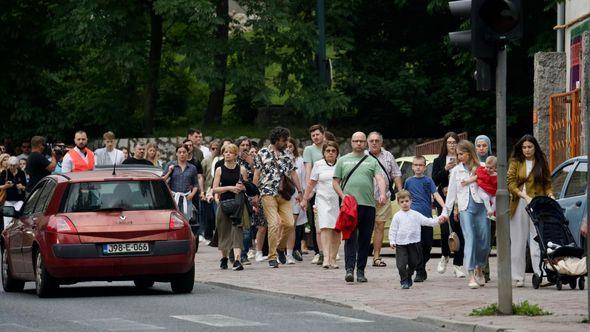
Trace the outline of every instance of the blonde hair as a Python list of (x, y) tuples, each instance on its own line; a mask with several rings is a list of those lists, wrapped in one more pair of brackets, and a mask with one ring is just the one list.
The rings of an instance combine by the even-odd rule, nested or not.
[(103, 134), (103, 140), (115, 140), (115, 135), (112, 131), (108, 131)]
[(467, 166), (470, 171), (472, 171), (480, 165), (479, 159), (476, 152), (474, 144), (470, 141), (466, 140), (462, 140), (458, 143), (457, 148), (457, 150), (459, 150), (464, 153), (466, 153), (469, 155), (469, 159), (466, 166)]
[(224, 153), (226, 151), (237, 155), (239, 150), (238, 146), (232, 143), (225, 145)]
[[(159, 149), (155, 143), (148, 143), (146, 146), (146, 150), (145, 159), (151, 162), (154, 166), (158, 166), (158, 162), (160, 155)], [(154, 148), (156, 151), (156, 153), (154, 157), (154, 160), (150, 160), (149, 158), (149, 154), (148, 152), (150, 148)]]
[(412, 199), (411, 194), (409, 191), (403, 189), (399, 191), (396, 196), (398, 203), (401, 199), (406, 198)]
[(494, 166), (494, 168), (497, 164), (497, 158), (494, 156), (488, 156), (485, 161), (485, 164), (487, 165)]

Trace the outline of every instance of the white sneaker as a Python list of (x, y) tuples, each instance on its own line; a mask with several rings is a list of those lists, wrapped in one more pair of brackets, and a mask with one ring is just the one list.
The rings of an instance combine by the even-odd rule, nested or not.
[(453, 265), (453, 273), (455, 277), (460, 278), (465, 278), (466, 276), (464, 272), (462, 270), (460, 266)]
[(261, 262), (269, 258), (267, 257), (269, 256), (263, 256), (263, 253), (257, 251), (255, 255), (255, 259), (257, 262)]
[(440, 274), (444, 274), (446, 271), (449, 258), (445, 256), (441, 256), (441, 258), (438, 264), (437, 268), (437, 272)]
[(254, 250), (251, 249), (247, 254), (247, 258), (250, 260), (251, 260), (255, 258), (255, 254), (256, 254)]
[(469, 281), (468, 283), (468, 287), (472, 289), (476, 289), (480, 287), (479, 285), (473, 276), (472, 276)]
[(336, 260), (339, 261), (342, 259), (340, 257), (338, 253), (336, 256)]
[(516, 280), (515, 285), (515, 286), (519, 288), (524, 287), (524, 281), (522, 280)]
[(313, 259), (312, 258), (311, 264), (317, 264), (319, 262), (320, 258), (320, 254), (316, 254)]
[(295, 264), (296, 262), (292, 255), (286, 255), (286, 260), (287, 264)]
[(201, 242), (201, 243), (205, 241), (205, 238), (201, 235), (199, 235), (199, 242)]

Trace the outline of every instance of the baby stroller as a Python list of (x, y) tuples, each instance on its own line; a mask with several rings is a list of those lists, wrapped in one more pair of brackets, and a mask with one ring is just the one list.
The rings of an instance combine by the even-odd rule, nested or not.
[[(572, 289), (576, 289), (576, 284), (578, 284), (579, 289), (583, 290), (585, 286), (585, 260), (583, 264), (584, 269), (572, 269), (568, 268), (571, 264), (565, 264), (574, 261), (578, 263), (584, 254), (584, 250), (576, 245), (575, 241), (568, 227), (568, 222), (560, 205), (554, 200), (545, 196), (539, 196), (532, 199), (526, 210), (532, 221), (536, 229), (538, 236), (534, 239), (539, 242), (540, 250), (540, 265), (541, 275), (534, 274), (532, 280), (533, 287), (537, 289), (541, 284), (543, 277), (546, 277), (550, 285), (556, 285), (558, 291), (562, 289), (563, 284), (569, 284)], [(559, 265), (558, 261), (563, 261)], [(580, 263), (575, 266), (581, 266)]]

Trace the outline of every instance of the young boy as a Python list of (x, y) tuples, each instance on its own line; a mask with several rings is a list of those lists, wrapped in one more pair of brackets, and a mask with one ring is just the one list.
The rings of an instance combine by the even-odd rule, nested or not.
[[(427, 218), (432, 218), (432, 202), (434, 198), (443, 207), (445, 202), (437, 191), (434, 181), (429, 177), (425, 175), (426, 167), (426, 160), (423, 156), (419, 155), (413, 158), (412, 169), (415, 175), (407, 179), (404, 186), (405, 189), (410, 192), (412, 198), (411, 209), (420, 213)], [(432, 227), (422, 227), (420, 241), (420, 260), (416, 269), (416, 276), (413, 282), (421, 282), (427, 279), (426, 265), (430, 258), (433, 240), (433, 231)]]
[(485, 166), (479, 166), (476, 170), (476, 175), (468, 178), (462, 181), (462, 185), (468, 185), (476, 180), (479, 188), (477, 194), (482, 199), (487, 211), (487, 216), (493, 220), (496, 206), (497, 176), (497, 158), (494, 156), (488, 156), (485, 162)]
[(400, 281), (402, 289), (409, 289), (412, 285), (412, 276), (416, 267), (420, 260), (420, 242), (421, 226), (428, 226), (432, 227), (437, 224), (441, 224), (446, 221), (446, 217), (442, 216), (437, 219), (424, 217), (421, 213), (411, 209), (412, 199), (411, 194), (405, 190), (401, 190), (397, 195), (397, 200), (400, 206), (401, 210), (396, 213), (392, 220), (389, 231), (389, 238), (390, 246), (396, 250), (396, 263), (400, 276)]

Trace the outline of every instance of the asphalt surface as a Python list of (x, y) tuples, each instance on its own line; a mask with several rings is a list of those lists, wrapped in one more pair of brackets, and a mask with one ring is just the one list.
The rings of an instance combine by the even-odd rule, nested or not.
[(27, 283), (24, 293), (0, 293), (0, 331), (20, 332), (25, 331), (154, 331), (162, 330), (181, 331), (310, 331), (430, 331), (441, 330), (432, 326), (398, 318), (376, 315), (342, 306), (285, 296), (250, 292), (197, 283), (192, 294), (178, 295), (172, 294), (168, 283), (158, 283), (150, 290), (139, 290), (130, 282), (96, 282), (62, 286), (58, 296), (50, 299), (40, 299), (34, 294), (33, 283)]

